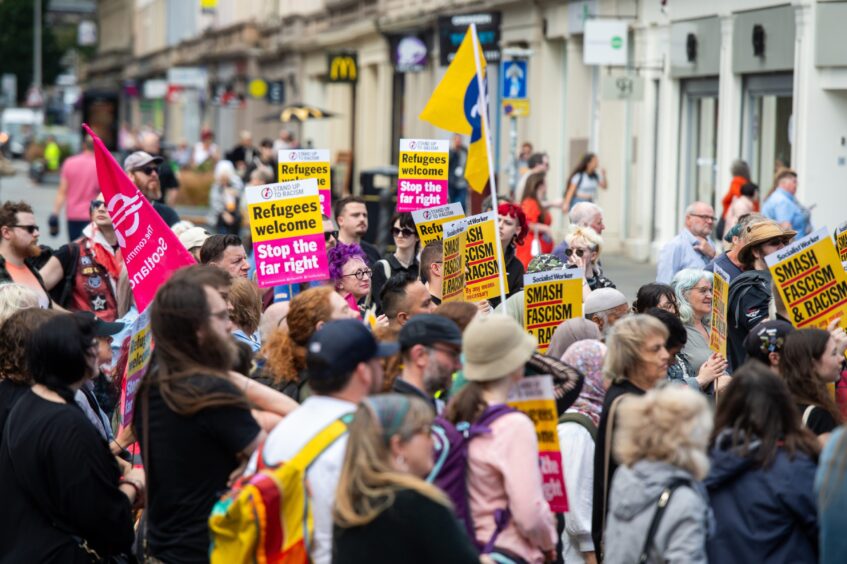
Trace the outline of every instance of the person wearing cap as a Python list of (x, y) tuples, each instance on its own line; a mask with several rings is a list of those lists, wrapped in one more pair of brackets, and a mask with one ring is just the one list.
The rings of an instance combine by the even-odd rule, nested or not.
[[(503, 553), (511, 553), (527, 562), (554, 561), (557, 538), (555, 521), (544, 496), (539, 466), (537, 437), (532, 420), (521, 412), (515, 411), (500, 416), (488, 424), (491, 434), (483, 439), (471, 441), (468, 447), (467, 488), (470, 508), (476, 531), (476, 541), (484, 543), (492, 537), (497, 526), (495, 516), (505, 509), (510, 512), (510, 519), (496, 538), (492, 559), (503, 563)], [(507, 403), (510, 389), (524, 377), (525, 366), (535, 352), (536, 342), (514, 319), (504, 315), (493, 314), (473, 320), (463, 333), (464, 375), (468, 382), (448, 404), (443, 416), (455, 425), (464, 422), (472, 423), (488, 408)]]
[(709, 262), (703, 270), (710, 272), (714, 272), (714, 266), (716, 265), (723, 269), (729, 276), (729, 281), (742, 273), (744, 266), (738, 258), (738, 252), (743, 244), (747, 225), (753, 222), (765, 220), (764, 216), (757, 213), (751, 213), (741, 216), (732, 228), (727, 231), (724, 237), (724, 241), (730, 245), (729, 249)]
[(40, 274), (55, 303), (71, 311), (89, 311), (105, 321), (113, 321), (118, 317), (117, 287), (121, 272), (125, 267), (122, 254), (103, 195), (100, 195), (89, 203), (90, 222), (83, 230), (82, 237), (57, 249), (40, 270)]
[(709, 261), (715, 257), (717, 245), (710, 237), (715, 220), (713, 207), (706, 203), (697, 201), (688, 206), (685, 211), (685, 225), (681, 232), (662, 247), (658, 261), (656, 281), (668, 284), (678, 271), (687, 268), (703, 269)]
[(393, 385), (393, 392), (416, 396), (427, 401), (437, 413), (441, 411), (441, 407), (435, 397), (437, 392), (449, 389), (453, 373), (461, 369), (462, 332), (454, 322), (440, 315), (430, 314), (422, 314), (413, 318), (401, 328), (398, 339), (403, 362), (402, 372)]
[(159, 167), (163, 161), (162, 157), (151, 155), (143, 151), (135, 151), (124, 160), (124, 169), (130, 179), (151, 204), (156, 211), (169, 227), (180, 221), (179, 215), (169, 206), (160, 202), (162, 196), (160, 180), (158, 174)]
[[(378, 392), (382, 386), (382, 369), (379, 359), (395, 354), (398, 349), (397, 343), (378, 343), (368, 329), (359, 320), (346, 319), (328, 322), (315, 332), (308, 344), (306, 354), (306, 372), (312, 394), (295, 410), (278, 424), (269, 435), (262, 450), (263, 464), (272, 466), (291, 459), (320, 431), (340, 418), (355, 411), (358, 403), (371, 394)], [(314, 459), (307, 471), (314, 523), (314, 530), (310, 551), (311, 561), (317, 564), (329, 564), (332, 559), (333, 506), (347, 443), (346, 433)], [(247, 470), (255, 469), (257, 461), (255, 453)]]
[(196, 226), (188, 229), (179, 234), (178, 238), (180, 242), (199, 264), (200, 262), (200, 250), (204, 243), (212, 235), (204, 229)]
[(744, 340), (744, 348), (749, 357), (760, 361), (777, 375), (779, 375), (779, 361), (787, 336), (795, 331), (794, 327), (788, 322), (781, 320), (766, 320), (753, 327)]
[(744, 229), (742, 236), (744, 242), (738, 252), (738, 259), (745, 266), (745, 271), (730, 282), (727, 311), (727, 357), (730, 372), (741, 365), (746, 359), (747, 355), (744, 345), (744, 340), (751, 329), (762, 321), (768, 318), (770, 305), (772, 298), (772, 278), (765, 262), (764, 257), (785, 247), (797, 233), (791, 229), (786, 230), (771, 219), (750, 223)]
[(602, 335), (606, 335), (620, 318), (629, 313), (629, 305), (624, 295), (619, 290), (612, 288), (601, 288), (591, 292), (586, 299), (584, 303), (584, 317), (596, 323)]

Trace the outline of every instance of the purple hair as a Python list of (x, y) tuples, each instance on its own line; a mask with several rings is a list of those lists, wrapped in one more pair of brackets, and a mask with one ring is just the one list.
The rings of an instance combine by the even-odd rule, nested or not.
[(357, 258), (361, 259), (367, 265), (368, 263), (367, 258), (361, 247), (357, 244), (346, 244), (338, 242), (336, 246), (331, 249), (327, 252), (329, 272), (330, 279), (334, 281), (341, 280), (344, 266), (349, 260)]

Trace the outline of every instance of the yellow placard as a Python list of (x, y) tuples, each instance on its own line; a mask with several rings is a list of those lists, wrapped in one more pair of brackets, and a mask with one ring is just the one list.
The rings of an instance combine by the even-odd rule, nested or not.
[(845, 222), (836, 229), (834, 238), (837, 252), (838, 252), (839, 259), (842, 263), (847, 261), (847, 222)]
[(314, 195), (271, 202), (254, 203), (247, 206), (253, 243), (288, 237), (294, 237), (320, 233), (324, 232), (319, 201)]
[(498, 232), (493, 211), (466, 218), (466, 227), (462, 237), (462, 254), (465, 284), (465, 301), (476, 302), (493, 298), (500, 295), (500, 263), (497, 252), (497, 242)]
[(527, 332), (535, 336), (538, 343), (538, 351), (544, 353), (548, 348), (553, 334), (558, 326), (568, 319), (583, 316), (583, 297), (582, 290), (583, 282), (582, 271), (577, 269), (555, 270), (524, 275), (524, 327)]
[(442, 268), (442, 302), (464, 301), (464, 272), (462, 268), (462, 255), (461, 251), (465, 218), (444, 223), (444, 230)]
[(328, 217), (332, 217), (331, 208), (331, 172), (329, 151), (324, 149), (290, 150), (279, 150), (278, 157), (278, 182), (286, 182), (305, 179), (316, 179), (321, 203), (322, 213)]
[(417, 210), (411, 212), (421, 244), (421, 247), (425, 247), (428, 243), (442, 239), (443, 224), (464, 218), (464, 213), (460, 202), (432, 208)]
[(832, 238), (829, 237), (825, 229), (821, 229), (764, 258), (765, 259), (787, 310), (789, 319), (796, 328), (808, 328), (813, 327), (825, 329), (833, 320), (840, 318), (840, 327), (847, 327), (847, 276), (839, 258)]
[(729, 286), (729, 278), (728, 274), (715, 264), (713, 279), (713, 296), (709, 348), (714, 352), (726, 359), (727, 341), (727, 318)]

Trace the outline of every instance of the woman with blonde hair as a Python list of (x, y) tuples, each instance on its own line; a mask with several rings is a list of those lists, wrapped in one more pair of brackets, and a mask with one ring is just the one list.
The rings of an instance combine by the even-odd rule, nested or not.
[(706, 491), (701, 482), (710, 468), (706, 452), (712, 427), (711, 414), (707, 400), (695, 391), (681, 386), (667, 386), (648, 392), (645, 396), (629, 398), (620, 405), (614, 451), (622, 465), (615, 474), (612, 484), (604, 555), (609, 562), (623, 563), (668, 562), (707, 563), (706, 542), (711, 519)]
[(599, 259), (603, 242), (602, 237), (589, 227), (585, 227), (577, 225), (571, 225), (565, 238), (568, 247), (564, 250), (568, 267), (577, 267), (583, 270), (585, 279), (591, 291), (599, 288), (616, 287), (612, 281), (605, 277), (599, 264)]
[(0, 325), (4, 322), (16, 312), (23, 309), (34, 308), (39, 307), (38, 297), (36, 293), (28, 287), (21, 284), (9, 282), (0, 284)]
[(287, 328), (283, 327), (271, 333), (261, 349), (257, 368), (252, 377), (280, 391), (297, 401), (301, 401), (306, 397), (301, 393), (306, 381), (306, 347), (311, 336), (328, 321), (356, 317), (357, 313), (352, 311), (346, 301), (328, 285), (309, 289), (298, 294), (291, 300), (288, 314), (286, 318)]
[(607, 350), (603, 368), (604, 378), (610, 383), (603, 402), (603, 408), (598, 427), (594, 457), (594, 503), (592, 509), (592, 535), (595, 551), (600, 552), (606, 516), (608, 491), (618, 463), (612, 455), (611, 447), (616, 431), (616, 411), (622, 398), (631, 395), (641, 396), (666, 378), (670, 357), (666, 347), (668, 332), (662, 321), (645, 314), (634, 314), (618, 320), (612, 328), (606, 340)]
[(471, 563), (480, 562), (475, 549), (452, 513), (449, 500), (441, 490), (423, 480), (433, 467), (433, 447), (430, 431), (433, 415), (431, 408), (419, 398), (398, 394), (387, 394), (367, 398), (360, 404), (349, 427), (349, 436), (335, 500), (333, 562), (337, 564), (356, 563), (365, 560), (372, 564), (397, 562), (420, 563), (440, 562)]

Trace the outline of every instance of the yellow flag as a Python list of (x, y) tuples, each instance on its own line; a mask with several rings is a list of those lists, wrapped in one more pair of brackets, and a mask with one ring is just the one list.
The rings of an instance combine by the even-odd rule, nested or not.
[[(473, 28), (469, 27), (456, 55), (419, 117), (437, 127), (460, 134), (471, 136), (464, 176), (473, 190), (480, 193), (485, 189), (489, 175), (489, 167), (485, 142), (487, 134), (479, 109), (479, 92), (473, 48), (474, 48)], [(478, 40), (476, 42), (481, 73), (484, 83), (486, 64), (485, 59)]]

